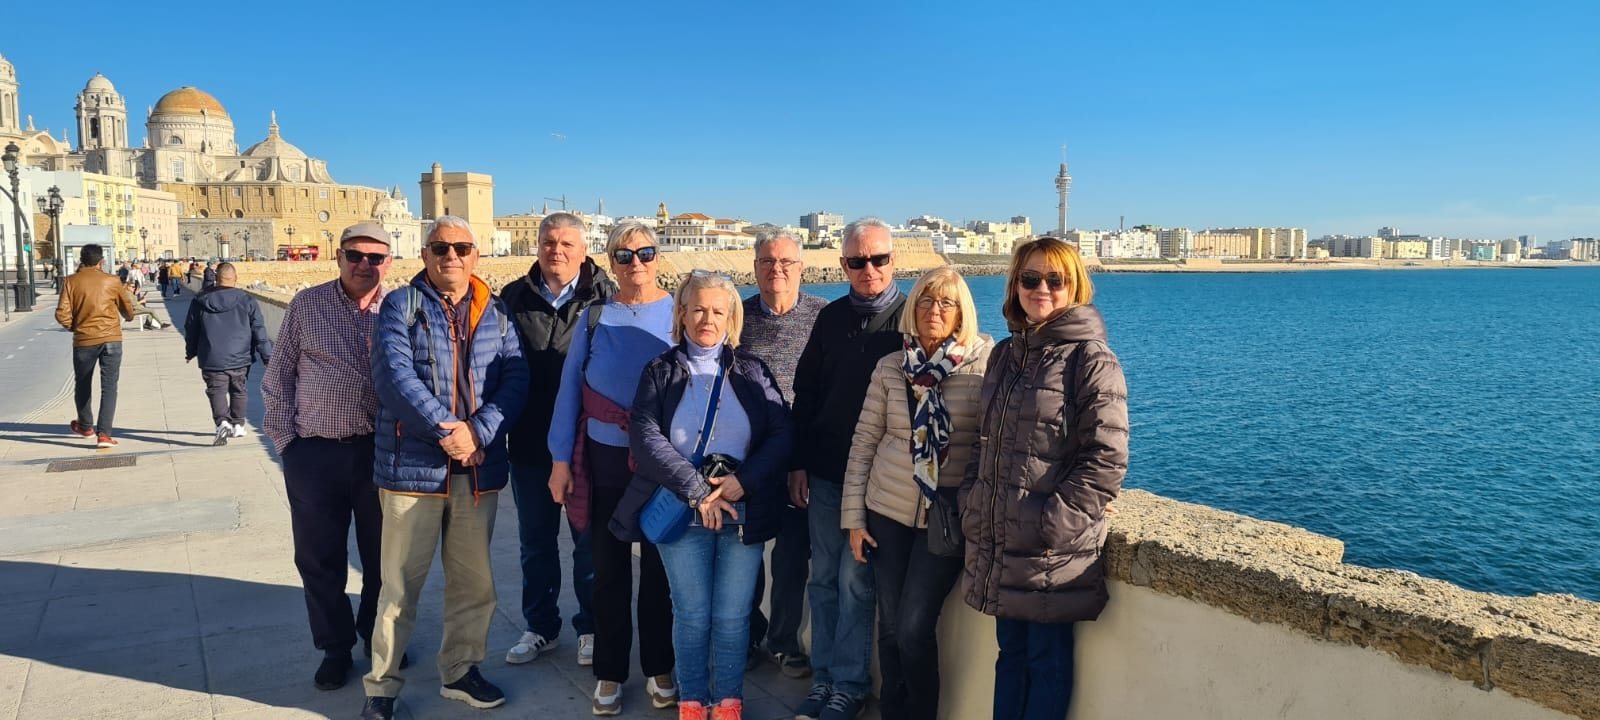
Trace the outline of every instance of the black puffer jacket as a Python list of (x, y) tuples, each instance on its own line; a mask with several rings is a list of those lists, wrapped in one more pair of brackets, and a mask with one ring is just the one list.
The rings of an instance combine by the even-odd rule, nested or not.
[(513, 463), (547, 466), (551, 464), (548, 439), (554, 404), (559, 388), (562, 369), (571, 344), (573, 331), (588, 331), (577, 327), (584, 309), (591, 305), (604, 302), (616, 292), (616, 285), (591, 259), (585, 258), (572, 296), (558, 308), (552, 306), (535, 285), (541, 271), (536, 261), (523, 278), (506, 286), (501, 293), (520, 339), (529, 371), (528, 400), (520, 418), (508, 435), (509, 455)]
[(219, 287), (202, 292), (192, 300), (185, 322), (186, 360), (197, 357), (201, 370), (218, 371), (248, 367), (258, 358), (264, 363), (270, 359), (272, 344), (264, 328), (264, 320), (257, 301), (242, 289), (231, 287)]
[(1094, 306), (1078, 306), (1037, 328), (1017, 329), (992, 352), (982, 392), (980, 438), (971, 456), (960, 497), (963, 533), (967, 537), (965, 571), (966, 602), (976, 610), (999, 617), (1046, 624), (1096, 619), (1108, 600), (1101, 553), (1106, 533), (1105, 508), (1119, 493), (1128, 462), (1128, 424), (1125, 381), (1119, 361), (1106, 344), (1103, 318)]

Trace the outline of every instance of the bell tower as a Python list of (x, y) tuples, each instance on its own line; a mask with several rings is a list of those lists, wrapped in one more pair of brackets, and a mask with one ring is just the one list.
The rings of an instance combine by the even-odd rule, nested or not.
[(78, 125), (79, 151), (128, 147), (127, 110), (124, 99), (104, 75), (96, 73), (88, 82), (79, 96), (75, 108)]

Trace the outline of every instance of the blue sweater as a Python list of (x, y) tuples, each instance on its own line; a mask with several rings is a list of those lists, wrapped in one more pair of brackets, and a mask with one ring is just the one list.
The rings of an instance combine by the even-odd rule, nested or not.
[[(581, 384), (585, 381), (598, 393), (625, 408), (631, 408), (645, 364), (672, 347), (669, 336), (673, 320), (673, 301), (670, 295), (656, 301), (628, 307), (612, 301), (604, 305), (588, 307), (574, 329), (571, 347), (564, 364), (553, 413), (548, 445), (553, 461), (570, 463), (577, 436), (577, 422), (581, 409)], [(590, 419), (586, 436), (602, 444), (624, 448), (629, 446), (629, 437), (619, 426)], [(600, 320), (591, 342), (588, 332), (589, 313), (601, 311)], [(587, 374), (582, 371), (586, 357), (588, 361)]]
[[(689, 381), (670, 421), (668, 437), (674, 448), (685, 458), (692, 458), (705, 418), (711, 387), (714, 383), (724, 345), (720, 343), (712, 348), (703, 348), (688, 340), (682, 346), (687, 350)], [(742, 461), (747, 456), (751, 437), (749, 417), (731, 388), (731, 378), (725, 377), (723, 386), (719, 394), (717, 412), (705, 454), (723, 454)]]

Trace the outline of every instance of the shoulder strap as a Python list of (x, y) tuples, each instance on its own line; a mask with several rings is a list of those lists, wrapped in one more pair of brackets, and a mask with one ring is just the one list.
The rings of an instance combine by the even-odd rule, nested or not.
[(702, 465), (713, 427), (726, 371), (726, 367), (719, 360), (717, 373), (715, 377), (707, 404), (703, 426), (698, 439), (696, 448), (690, 460), (692, 465), (697, 469)]
[(408, 329), (414, 326), (418, 318), (418, 314), (421, 310), (421, 296), (419, 291), (413, 286), (408, 284), (406, 287), (406, 294), (407, 310), (405, 318)]
[(580, 376), (582, 378), (586, 377), (588, 364), (593, 355), (595, 330), (600, 323), (605, 301), (600, 301), (590, 305), (584, 310), (587, 315), (586, 328), (587, 352), (582, 362)]

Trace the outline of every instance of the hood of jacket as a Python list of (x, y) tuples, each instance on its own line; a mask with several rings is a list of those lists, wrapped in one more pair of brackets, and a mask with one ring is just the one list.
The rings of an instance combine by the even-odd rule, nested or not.
[[(475, 274), (469, 278), (469, 285), (472, 289), (469, 313), (470, 330), (475, 331), (494, 298), (493, 290)], [(443, 302), (443, 297), (428, 279), (426, 270), (416, 273), (410, 284), (419, 290), (423, 296), (436, 303)]]
[[(607, 274), (591, 257), (585, 257), (581, 265), (571, 301), (586, 304), (596, 298), (599, 286), (615, 286)], [(530, 267), (525, 276), (526, 281), (536, 290), (540, 286), (542, 273), (537, 259)], [(535, 296), (543, 297), (539, 293), (535, 292)], [(607, 297), (612, 293), (606, 293)]]
[(1063, 342), (1081, 342), (1093, 340), (1108, 341), (1104, 319), (1098, 308), (1091, 304), (1074, 306), (1041, 323), (1032, 325), (1020, 325), (1016, 323), (1009, 323), (1010, 330), (1014, 333), (1021, 335), (1025, 333), (1030, 346)]

